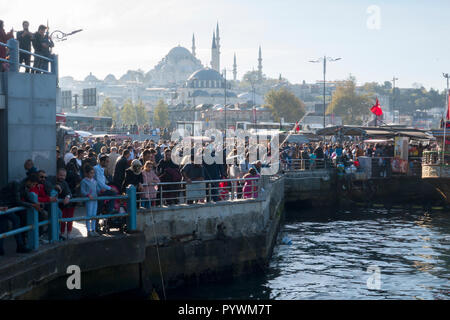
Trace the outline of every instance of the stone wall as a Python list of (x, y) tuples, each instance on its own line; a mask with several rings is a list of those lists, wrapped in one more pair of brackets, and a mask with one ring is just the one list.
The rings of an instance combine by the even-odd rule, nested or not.
[(321, 170), (307, 171), (299, 171), (287, 172), (285, 175), (285, 198), (286, 202), (296, 202), (308, 200), (312, 201), (315, 206), (325, 206), (330, 205), (330, 201), (334, 200), (336, 192), (335, 184), (336, 180), (334, 171), (326, 169)]

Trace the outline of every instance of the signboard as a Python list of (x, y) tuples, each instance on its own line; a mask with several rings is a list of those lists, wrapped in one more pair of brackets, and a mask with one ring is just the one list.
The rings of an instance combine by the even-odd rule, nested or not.
[(405, 175), (408, 171), (408, 165), (409, 143), (409, 138), (405, 137), (395, 137), (394, 158), (392, 161), (392, 171), (396, 173), (405, 173)]
[(72, 108), (72, 92), (70, 91), (62, 91), (61, 94), (62, 102), (61, 100), (61, 105), (63, 109), (68, 109)]
[(83, 89), (83, 105), (86, 106), (96, 106), (97, 104), (97, 99), (96, 88), (91, 88), (87, 89)]

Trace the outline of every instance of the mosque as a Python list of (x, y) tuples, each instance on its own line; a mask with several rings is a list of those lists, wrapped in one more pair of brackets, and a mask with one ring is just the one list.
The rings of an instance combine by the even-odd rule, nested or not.
[[(211, 58), (210, 65), (205, 67), (196, 56), (196, 48), (195, 35), (193, 35), (191, 51), (183, 47), (178, 46), (170, 50), (168, 54), (150, 71), (145, 76), (145, 82), (150, 85), (154, 86), (178, 88), (178, 99), (180, 103), (199, 104), (211, 104), (224, 103), (225, 91), (227, 92), (227, 103), (234, 104), (232, 103), (242, 102), (232, 90), (231, 83), (226, 80), (237, 80), (237, 62), (235, 53), (232, 73), (232, 77), (226, 79), (221, 72), (221, 49), (219, 24), (217, 23), (216, 29), (213, 33), (211, 51)], [(259, 78), (262, 79), (262, 53), (259, 47), (258, 70)]]

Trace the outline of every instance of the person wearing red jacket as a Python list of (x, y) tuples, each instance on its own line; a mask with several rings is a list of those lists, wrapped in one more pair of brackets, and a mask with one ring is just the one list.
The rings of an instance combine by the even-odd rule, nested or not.
[[(4, 27), (4, 23), (1, 19), (0, 22), (0, 42), (1, 42), (6, 44), (8, 40), (14, 38), (13, 31), (13, 29), (8, 33), (5, 32)], [(7, 54), (6, 47), (2, 46), (0, 46), (0, 58), (5, 59), (6, 59)], [(3, 72), (4, 68), (6, 71), (6, 69), (8, 65), (7, 64), (0, 61), (0, 72)]]
[[(30, 191), (36, 194), (38, 198), (38, 203), (41, 204), (47, 205), (51, 202), (57, 202), (57, 197), (52, 197), (48, 195), (53, 188), (50, 184), (46, 182), (47, 176), (44, 170), (40, 170), (37, 174), (39, 179), (39, 183), (30, 189)], [(44, 209), (39, 210), (39, 220), (40, 222), (48, 219), (49, 206), (44, 206)], [(48, 227), (40, 227), (39, 232), (40, 236), (42, 236), (48, 231)]]

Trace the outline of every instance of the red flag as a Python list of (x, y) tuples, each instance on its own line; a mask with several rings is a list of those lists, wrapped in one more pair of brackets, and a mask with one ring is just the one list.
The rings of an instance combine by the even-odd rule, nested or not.
[(299, 132), (300, 130), (300, 124), (299, 126), (298, 122), (296, 122), (296, 132)]
[(448, 100), (447, 113), (446, 120), (450, 120), (450, 91), (449, 89), (448, 96)]
[(375, 114), (376, 116), (380, 116), (383, 115), (383, 112), (380, 106), (380, 104), (378, 98), (376, 100), (376, 104), (371, 108), (371, 112)]

